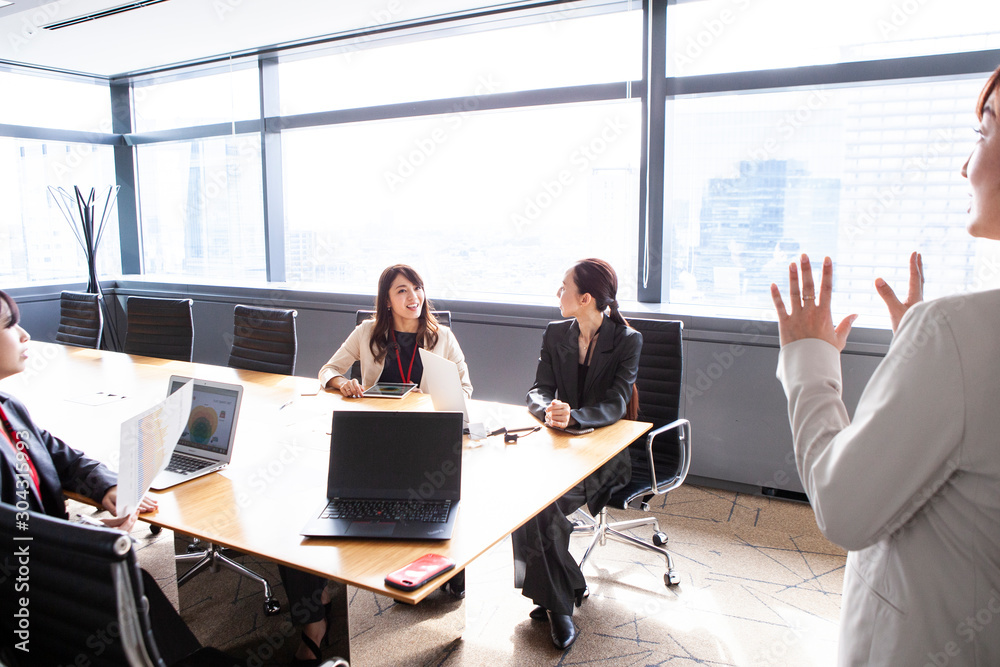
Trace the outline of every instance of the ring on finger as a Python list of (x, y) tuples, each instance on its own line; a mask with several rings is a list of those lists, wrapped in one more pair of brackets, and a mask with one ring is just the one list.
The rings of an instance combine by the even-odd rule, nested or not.
[(812, 301), (816, 299), (815, 294), (803, 294), (802, 297), (805, 300), (807, 300)]

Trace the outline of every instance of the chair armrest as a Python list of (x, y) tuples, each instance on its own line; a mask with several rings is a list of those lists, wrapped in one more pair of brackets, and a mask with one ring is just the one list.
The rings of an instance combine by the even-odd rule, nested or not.
[[(651, 478), (650, 483), (651, 490), (657, 495), (661, 495), (679, 487), (684, 482), (689, 470), (691, 459), (691, 426), (688, 419), (678, 419), (670, 423), (656, 429), (647, 434), (646, 447)], [(653, 455), (653, 448), (656, 437), (665, 432), (680, 429), (678, 435), (679, 453), (680, 459), (677, 473), (670, 479), (660, 485), (657, 480)]]

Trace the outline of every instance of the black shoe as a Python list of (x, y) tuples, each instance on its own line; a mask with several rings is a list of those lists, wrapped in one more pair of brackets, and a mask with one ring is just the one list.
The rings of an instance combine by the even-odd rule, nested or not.
[(540, 605), (533, 608), (529, 614), (529, 618), (539, 621), (548, 621), (548, 616), (546, 608)]
[(550, 632), (553, 643), (558, 649), (563, 650), (567, 649), (573, 643), (577, 637), (577, 629), (572, 619), (571, 615), (563, 614), (559, 614), (548, 611), (547, 613), (550, 625)]
[(588, 598), (590, 594), (589, 585), (584, 588), (582, 592), (578, 594), (575, 599), (575, 607), (582, 607), (583, 600)]

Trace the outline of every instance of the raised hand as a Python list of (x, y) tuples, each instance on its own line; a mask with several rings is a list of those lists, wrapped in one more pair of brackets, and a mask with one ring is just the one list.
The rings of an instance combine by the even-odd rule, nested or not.
[(922, 261), (922, 257), (918, 252), (913, 252), (910, 257), (909, 264), (910, 274), (908, 292), (906, 300), (901, 303), (893, 290), (883, 278), (877, 278), (875, 282), (876, 290), (888, 307), (893, 333), (897, 328), (899, 323), (910, 307), (923, 300), (923, 289), (924, 283)]
[(832, 288), (832, 261), (828, 256), (824, 260), (819, 294), (815, 293), (814, 283), (809, 259), (804, 253), (801, 257), (801, 292), (799, 282), (799, 270), (795, 263), (789, 265), (790, 311), (786, 310), (780, 291), (776, 284), (771, 284), (771, 295), (777, 312), (780, 342), (782, 346), (800, 339), (815, 338), (828, 342), (839, 350), (843, 350), (852, 325), (857, 316), (852, 314), (845, 318), (835, 327), (832, 320), (831, 306)]

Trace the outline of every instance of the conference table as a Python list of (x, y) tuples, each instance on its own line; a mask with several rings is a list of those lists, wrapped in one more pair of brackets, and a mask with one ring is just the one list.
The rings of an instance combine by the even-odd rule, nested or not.
[[(339, 410), (434, 410), (429, 396), (414, 392), (401, 399), (345, 399), (338, 393), (320, 390), (317, 378), (279, 375), (31, 341), (27, 370), (0, 382), (0, 387), (26, 402), (36, 422), (75, 447), (117, 469), (121, 423), (165, 398), (170, 375), (242, 384), (244, 390), (232, 460), (228, 468), (154, 494), (159, 504), (157, 512), (139, 516), (150, 524), (290, 566), (411, 604), (416, 604), (648, 430), (651, 424), (625, 420), (577, 437), (544, 427), (508, 446), (500, 434), (476, 442), (465, 437), (462, 468), (462, 500), (451, 540), (423, 541), (303, 538), (298, 531), (320, 508), (325, 498), (332, 411)], [(431, 551), (455, 560), (456, 569), (409, 593), (384, 586), (384, 576)], [(539, 424), (524, 407), (484, 401), (470, 401), (471, 419), (512, 429)], [(341, 620), (339, 651), (349, 660), (350, 641), (347, 629), (347, 593), (335, 600)]]

